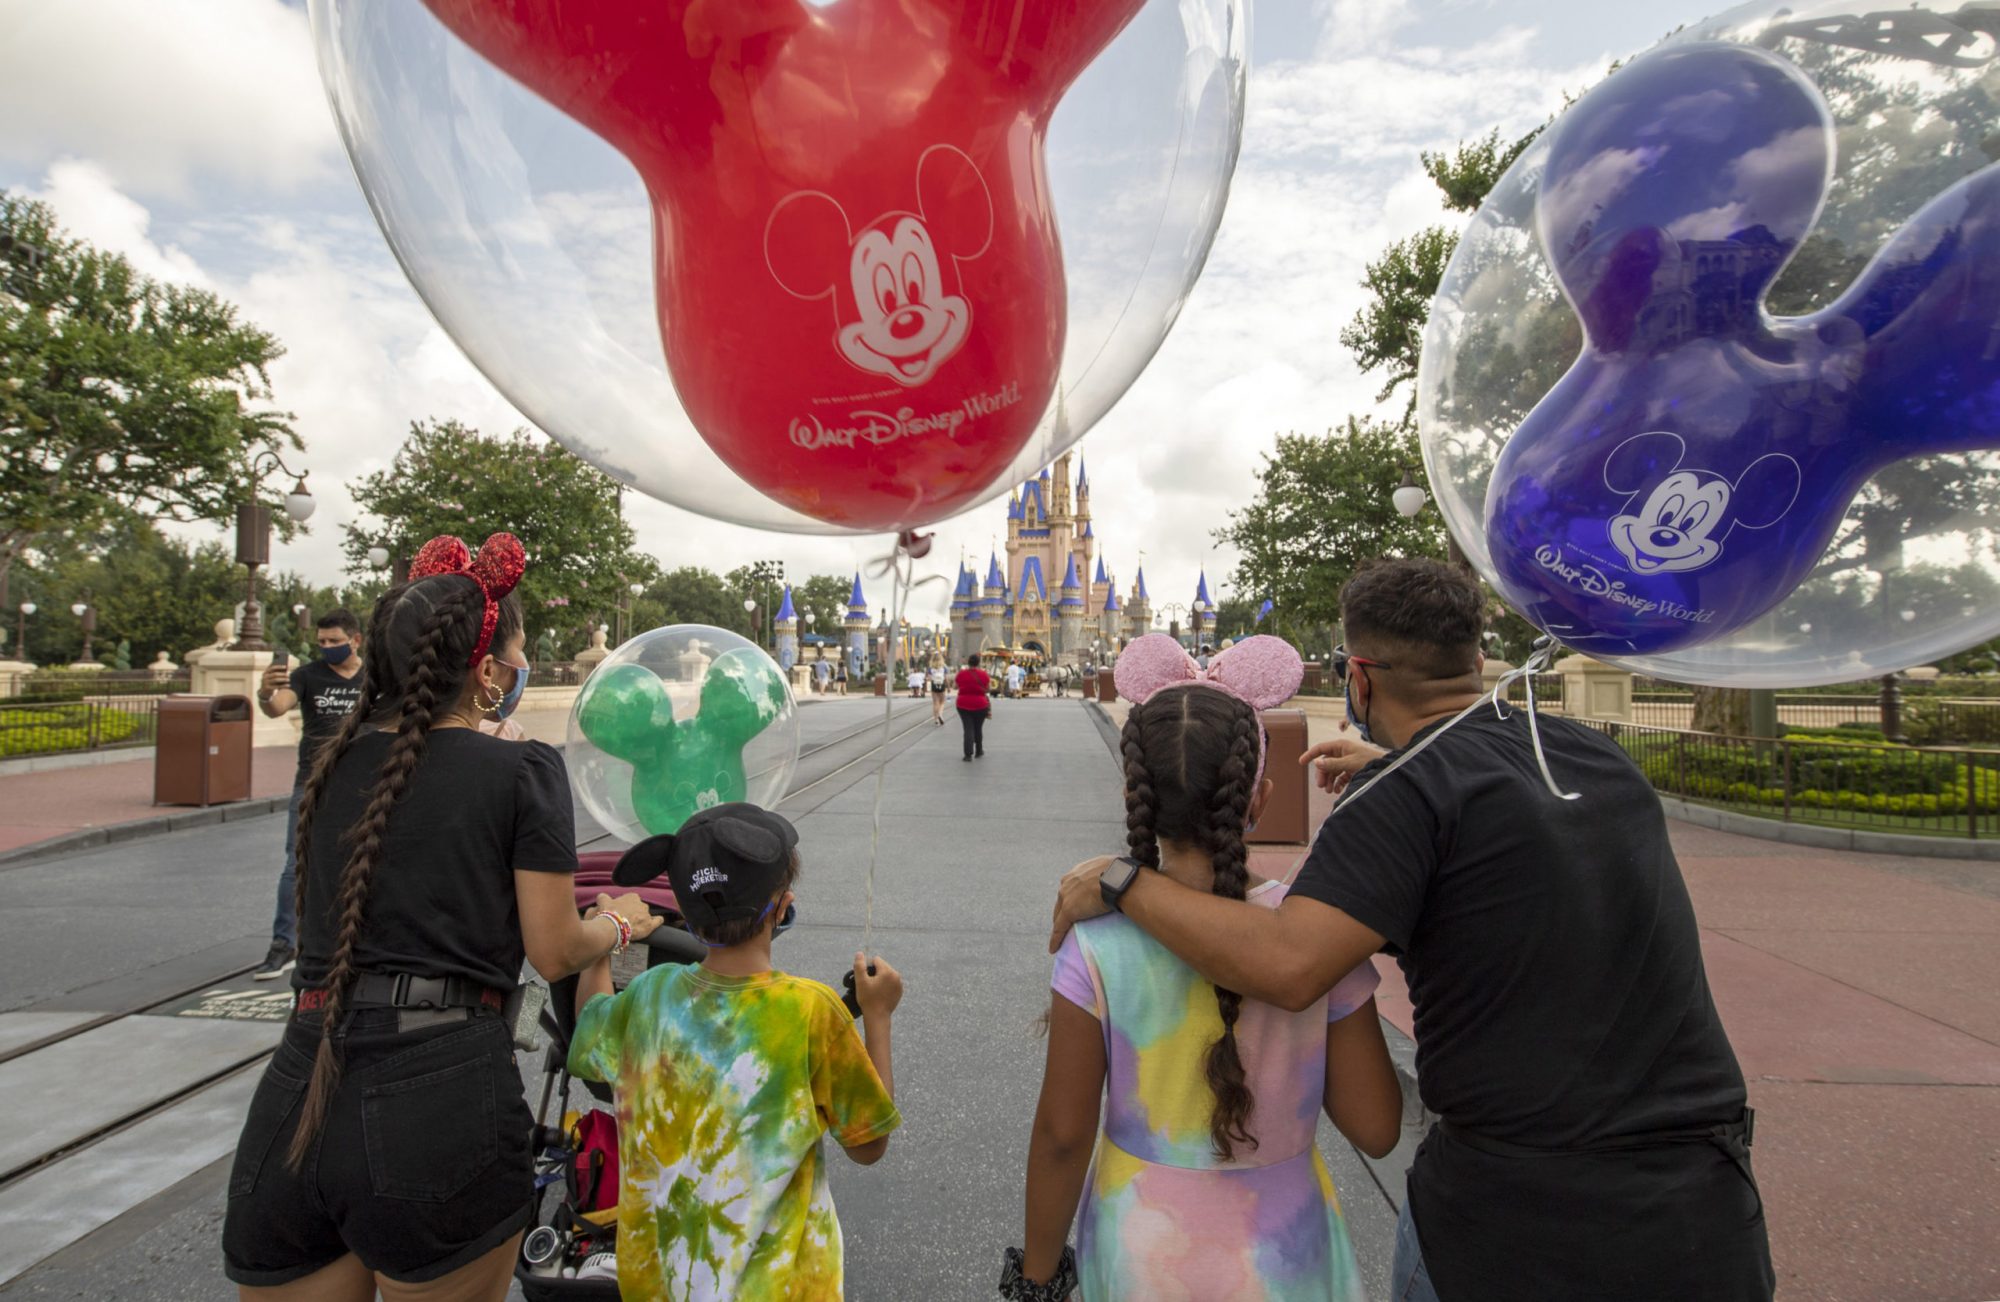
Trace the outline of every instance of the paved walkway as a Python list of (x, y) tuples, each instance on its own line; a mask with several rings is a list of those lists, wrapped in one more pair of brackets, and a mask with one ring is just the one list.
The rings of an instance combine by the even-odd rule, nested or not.
[[(2000, 1297), (2000, 1020), (2000, 865), (1819, 851), (1669, 822), (1671, 837), (1700, 921), (1709, 980), (1759, 1113), (1755, 1157), (1783, 1297), (1821, 1302), (1959, 1302)], [(1398, 967), (1383, 960), (1382, 1013), (1409, 1034), (1413, 1015)], [(1298, 851), (1266, 847), (1253, 855), (1259, 873), (1283, 876)], [(1335, 736), (1336, 720), (1308, 721), (1314, 742)], [(1313, 826), (1324, 820), (1331, 801), (1314, 792)]]

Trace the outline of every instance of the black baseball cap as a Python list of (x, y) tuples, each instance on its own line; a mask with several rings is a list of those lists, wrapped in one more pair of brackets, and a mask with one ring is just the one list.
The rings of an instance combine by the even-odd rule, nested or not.
[(620, 886), (638, 886), (666, 873), (683, 917), (697, 931), (712, 930), (724, 923), (755, 917), (776, 894), (783, 881), (798, 838), (794, 826), (783, 817), (751, 804), (738, 802), (714, 806), (690, 816), (678, 832), (652, 837), (628, 849), (614, 870), (613, 879)]

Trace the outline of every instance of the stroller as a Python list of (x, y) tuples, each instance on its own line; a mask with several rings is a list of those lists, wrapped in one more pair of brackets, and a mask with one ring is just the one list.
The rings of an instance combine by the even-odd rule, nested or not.
[[(539, 1020), (548, 1041), (543, 1051), (543, 1084), (533, 1133), (536, 1208), (514, 1273), (528, 1302), (616, 1302), (620, 1297), (614, 1268), (606, 1275), (604, 1263), (578, 1277), (591, 1258), (615, 1251), (617, 1194), (615, 1126), (607, 1113), (591, 1109), (590, 1102), (611, 1103), (610, 1086), (584, 1080), (576, 1127), (569, 1123), (572, 1081), (566, 1063), (575, 1024), (576, 977), (550, 982), (550, 999)], [(620, 990), (645, 969), (667, 963), (697, 963), (706, 949), (683, 929), (673, 893), (663, 878), (636, 888), (616, 887), (611, 878), (622, 851), (580, 853), (574, 883), (579, 912), (595, 903), (598, 894), (634, 890), (664, 923), (626, 954), (613, 957), (613, 985)]]

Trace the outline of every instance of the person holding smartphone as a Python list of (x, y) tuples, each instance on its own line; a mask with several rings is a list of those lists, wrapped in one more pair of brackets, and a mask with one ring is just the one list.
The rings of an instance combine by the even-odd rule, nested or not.
[(283, 869), (280, 876), (270, 946), (265, 958), (252, 975), (255, 980), (272, 980), (292, 969), (297, 957), (298, 928), (295, 904), (296, 836), (302, 791), (320, 747), (339, 731), (340, 725), (361, 699), (363, 686), (360, 621), (346, 608), (336, 608), (319, 617), (316, 628), (318, 659), (293, 666), (281, 650), (265, 672), (258, 692), (259, 707), (267, 717), (280, 718), (297, 706), (302, 719), (298, 766), (287, 812)]

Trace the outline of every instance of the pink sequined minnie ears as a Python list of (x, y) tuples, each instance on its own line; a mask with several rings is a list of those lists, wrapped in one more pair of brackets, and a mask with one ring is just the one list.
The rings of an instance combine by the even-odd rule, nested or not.
[[(1120, 654), (1113, 673), (1118, 695), (1140, 705), (1161, 691), (1183, 686), (1205, 686), (1226, 692), (1258, 710), (1274, 708), (1295, 696), (1303, 680), (1303, 665), (1297, 649), (1281, 638), (1267, 635), (1251, 636), (1212, 656), (1206, 670), (1173, 638), (1165, 634), (1146, 634), (1132, 641)], [(1257, 782), (1263, 777), (1265, 739), (1260, 725)]]
[(488, 653), (497, 624), (500, 600), (513, 591), (525, 572), (526, 556), (522, 544), (512, 533), (498, 532), (489, 536), (475, 556), (458, 536), (443, 535), (426, 542), (412, 561), (408, 575), (411, 582), (440, 575), (462, 574), (478, 583), (485, 597), (481, 631), (472, 652), (470, 663), (473, 667)]

